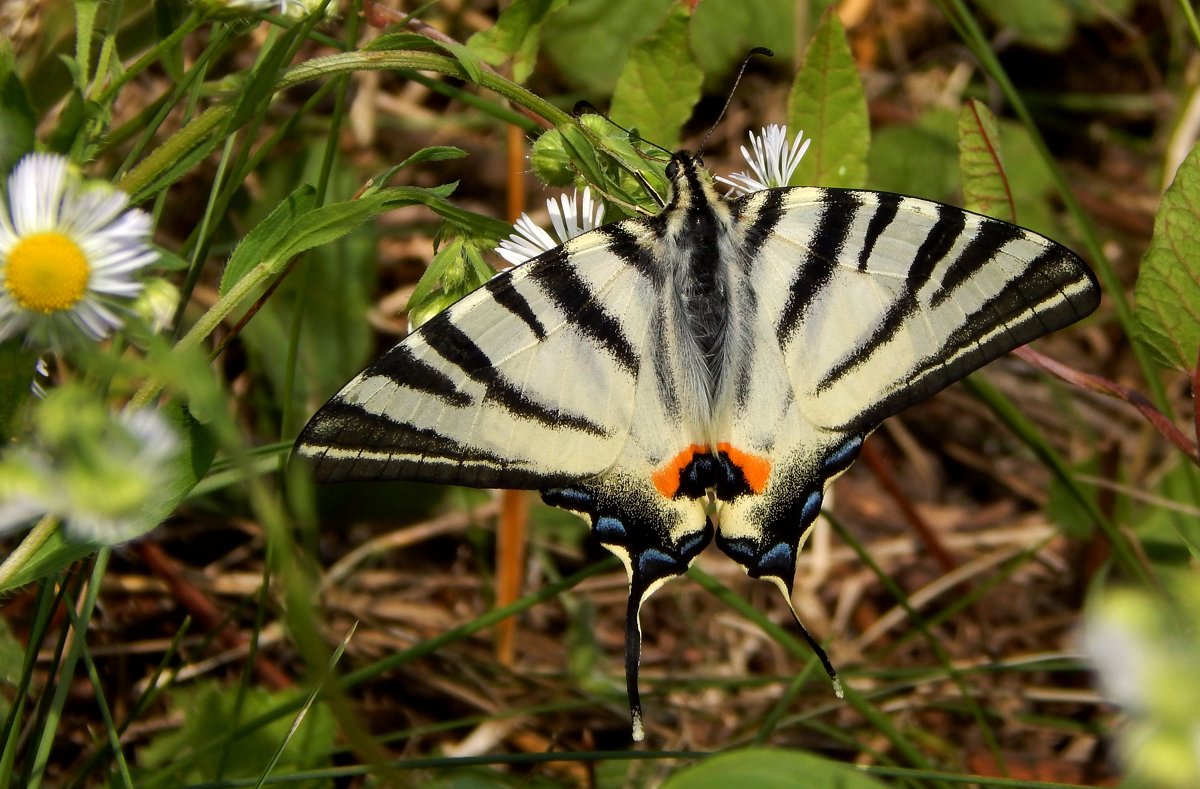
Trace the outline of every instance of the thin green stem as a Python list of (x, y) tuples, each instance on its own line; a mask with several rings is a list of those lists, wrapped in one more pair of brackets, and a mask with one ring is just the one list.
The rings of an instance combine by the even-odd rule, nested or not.
[(1200, 49), (1200, 25), (1190, 0), (1177, 0), (1177, 4), (1182, 12), (1187, 22), (1189, 30), (1192, 36), (1193, 42)]
[(61, 719), (76, 667), (86, 646), (87, 626), (95, 607), (96, 600), (111, 551), (111, 548), (102, 548), (96, 555), (88, 585), (79, 609), (76, 625), (72, 627), (72, 640), (57, 673), (58, 680), (45, 722), (41, 729), (41, 737), (38, 742), (29, 784), (30, 789), (37, 789), (41, 784), (48, 764), (51, 747)]
[(55, 531), (58, 526), (58, 520), (54, 515), (46, 514), (41, 518), (0, 566), (0, 589), (4, 589), (17, 571), (23, 568)]
[(181, 24), (158, 42), (125, 70), (96, 96), (96, 101), (103, 105), (111, 101), (124, 86), (133, 78), (161, 59), (164, 54), (178, 47), (185, 38), (203, 23), (202, 17), (194, 9)]

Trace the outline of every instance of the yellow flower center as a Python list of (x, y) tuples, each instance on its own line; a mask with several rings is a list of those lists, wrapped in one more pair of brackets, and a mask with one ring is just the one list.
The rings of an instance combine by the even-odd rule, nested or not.
[(20, 239), (8, 254), (4, 285), (23, 309), (49, 314), (72, 308), (86, 293), (90, 270), (88, 260), (77, 244), (62, 234), (55, 232), (46, 232), (30, 235)]

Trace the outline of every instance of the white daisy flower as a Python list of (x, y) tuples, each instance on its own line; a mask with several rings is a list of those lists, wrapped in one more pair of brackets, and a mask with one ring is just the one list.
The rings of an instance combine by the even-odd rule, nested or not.
[(593, 200), (589, 187), (584, 187), (582, 199), (577, 201), (578, 193), (574, 190), (571, 195), (562, 194), (558, 200), (548, 198), (547, 206), (555, 236), (551, 235), (534, 223), (527, 213), (523, 213), (514, 224), (515, 232), (497, 246), (496, 252), (510, 264), (519, 265), (576, 237), (601, 225), (604, 213), (603, 202)]
[(203, 14), (210, 17), (227, 19), (250, 16), (280, 8), (281, 4), (280, 0), (193, 0), (193, 4), (197, 6)]
[[(96, 420), (94, 413), (83, 414), (78, 425), (65, 426), (63, 435), (46, 436), (56, 431), (43, 428), (42, 443), (36, 448), (23, 447), (12, 450), (0, 463), (0, 536), (48, 515), (56, 517), (71, 540), (113, 545), (138, 537), (158, 524), (149, 521), (170, 485), (170, 469), (180, 450), (180, 441), (169, 424), (157, 411), (142, 409)], [(62, 399), (46, 401), (49, 407), (62, 412), (69, 406), (81, 412), (96, 410), (75, 402), (67, 404)], [(55, 422), (64, 421), (61, 412)]]
[[(279, 8), (282, 15), (294, 20), (301, 20), (320, 9), (323, 4), (323, 0), (279, 0)], [(331, 0), (325, 10), (325, 16), (332, 15), (336, 4), (336, 0)]]
[(803, 132), (799, 132), (789, 147), (787, 140), (787, 127), (772, 123), (763, 129), (759, 138), (753, 132), (749, 133), (752, 152), (743, 145), (739, 149), (753, 172), (737, 172), (728, 178), (718, 176), (716, 180), (731, 187), (731, 193), (747, 194), (775, 187), (788, 186), (792, 175), (809, 147), (812, 138), (803, 139)]
[(26, 345), (59, 349), (81, 334), (95, 341), (104, 338), (122, 325), (119, 302), (136, 297), (143, 286), (132, 278), (141, 269), (155, 262), (158, 256), (149, 243), (152, 227), (150, 216), (137, 209), (127, 209), (128, 197), (102, 181), (83, 182), (64, 157), (53, 154), (32, 154), (21, 159), (8, 180), (7, 207), (0, 210), (0, 341), (24, 333)]

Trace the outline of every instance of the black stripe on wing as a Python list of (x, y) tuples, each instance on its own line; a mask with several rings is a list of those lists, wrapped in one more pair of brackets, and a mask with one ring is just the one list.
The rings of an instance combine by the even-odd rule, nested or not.
[(894, 338), (904, 325), (919, 309), (918, 294), (929, 282), (938, 263), (944, 259), (965, 228), (967, 214), (961, 210), (950, 206), (937, 205), (938, 218), (918, 250), (906, 277), (905, 285), (877, 325), (870, 338), (833, 366), (817, 384), (818, 391), (826, 388), (867, 360), (881, 347)]
[(555, 304), (568, 321), (599, 346), (629, 372), (636, 375), (640, 365), (639, 355), (626, 335), (619, 321), (607, 311), (588, 285), (570, 264), (567, 249), (558, 248), (558, 258), (542, 258), (528, 270), (527, 280), (538, 286)]
[[(761, 195), (760, 204), (752, 207), (755, 212), (753, 219), (745, 227), (742, 246), (743, 258), (739, 263), (746, 265), (758, 258), (759, 251), (774, 231), (784, 213), (785, 195), (792, 190), (785, 188), (778, 188), (755, 193), (750, 197)], [(743, 216), (751, 204), (747, 198), (730, 202), (731, 207), (739, 221), (746, 225), (748, 217)]]
[(841, 429), (861, 429), (879, 424), (883, 420), (930, 396), (1013, 349), (1074, 323), (1094, 311), (1100, 299), (1098, 284), (1089, 268), (1068, 249), (1055, 245), (1030, 262), (1021, 274), (1007, 283), (994, 297), (966, 316), (940, 347), (916, 362), (901, 386)]
[(458, 389), (453, 380), (443, 372), (414, 356), (410, 347), (401, 343), (374, 362), (364, 371), (362, 378), (381, 376), (400, 383), (405, 387), (434, 397), (450, 405), (464, 407), (472, 402), (471, 397)]
[(657, 261), (653, 253), (641, 244), (636, 235), (628, 229), (638, 223), (628, 221), (601, 226), (594, 231), (608, 239), (607, 250), (616, 255), (653, 285), (656, 293), (661, 292), (666, 276), (665, 268)]
[[(470, 378), (485, 387), (487, 399), (502, 407), (513, 415), (530, 419), (552, 428), (568, 428), (600, 436), (607, 436), (607, 431), (600, 425), (581, 415), (566, 413), (534, 400), (503, 376), (483, 350), (464, 332), (456, 326), (442, 314), (422, 327), (420, 335), (427, 345), (449, 363), (457, 367)], [(397, 381), (404, 381), (403, 376), (398, 376)]]
[(1019, 238), (1028, 237), (1026, 231), (1019, 227), (1006, 222), (990, 219), (982, 219), (974, 235), (962, 252), (941, 278), (937, 289), (931, 299), (931, 305), (936, 308), (952, 295), (954, 291), (968, 280), (983, 266), (994, 259), (1001, 250), (1011, 242)]
[(396, 421), (358, 406), (335, 399), (329, 402), (306, 427), (297, 441), (297, 451), (309, 461), (316, 482), (364, 481), (390, 479), (456, 484), (470, 487), (532, 489), (568, 484), (575, 481), (567, 477), (534, 472), (514, 461), (478, 448), (464, 445), (433, 430)]
[(898, 213), (903, 196), (890, 193), (877, 193), (877, 203), (868, 225), (859, 257), (858, 266), (858, 271), (866, 271), (870, 257), (878, 240), (894, 220)]
[(513, 284), (511, 275), (503, 273), (492, 278), (484, 285), (484, 289), (492, 295), (496, 303), (503, 307), (524, 323), (530, 331), (539, 341), (545, 339), (546, 330), (529, 303)]
[(817, 296), (824, 290), (837, 267), (837, 259), (849, 236), (856, 214), (862, 204), (860, 198), (852, 192), (843, 190), (826, 190), (823, 202), (823, 210), (811, 237), (805, 261), (797, 270), (776, 329), (778, 342), (786, 343)]

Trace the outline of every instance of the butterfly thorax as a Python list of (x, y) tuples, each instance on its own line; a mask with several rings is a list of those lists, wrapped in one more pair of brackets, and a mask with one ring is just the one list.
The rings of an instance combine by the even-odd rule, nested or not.
[(731, 368), (743, 348), (734, 296), (736, 275), (729, 265), (737, 256), (730, 253), (738, 245), (735, 219), (724, 198), (716, 192), (710, 175), (703, 168), (699, 159), (681, 151), (675, 154), (667, 171), (672, 183), (672, 199), (656, 219), (661, 257), (669, 273), (671, 301), (667, 319), (673, 324), (674, 336), (678, 338), (683, 380), (680, 400), (697, 438), (714, 446), (718, 439), (715, 415), (720, 410)]

